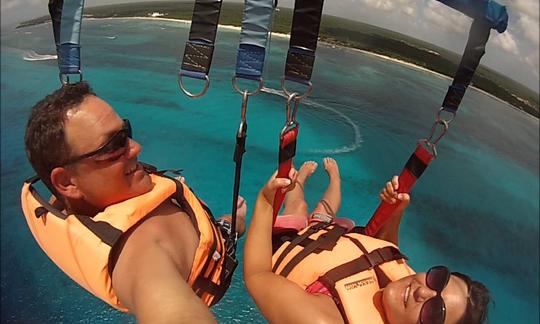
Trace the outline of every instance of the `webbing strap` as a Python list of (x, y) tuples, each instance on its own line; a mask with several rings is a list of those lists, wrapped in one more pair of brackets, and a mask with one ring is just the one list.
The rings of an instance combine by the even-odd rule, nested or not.
[[(399, 176), (399, 184), (398, 193), (408, 193), (411, 191), (417, 180), (422, 174), (429, 164), (435, 157), (423, 144), (419, 143), (413, 153), (408, 160)], [(365, 228), (365, 235), (374, 236), (381, 228), (383, 224), (387, 221), (399, 204), (397, 203), (391, 204), (382, 201), (369, 221)]]
[(386, 247), (376, 249), (369, 253), (338, 266), (330, 270), (323, 275), (325, 282), (331, 282), (333, 287), (336, 282), (360, 272), (375, 268), (375, 267), (387, 262), (402, 259), (406, 259), (408, 258), (404, 255), (395, 247), (388, 246)]
[[(298, 133), (299, 129), (299, 125), (295, 124), (294, 126), (286, 129), (281, 134), (280, 139), (278, 163), (278, 169), (277, 178), (287, 178), (292, 167), (293, 159), (295, 155), (296, 151), (296, 146)], [(280, 190), (277, 190), (274, 197), (273, 210), (273, 220), (274, 224), (285, 197), (285, 193)]]
[(50, 0), (48, 5), (51, 18), (53, 25), (53, 30), (58, 58), (58, 64), (61, 76), (72, 74), (81, 74), (80, 49), (80, 33), (84, 4), (84, 0)]
[(292, 270), (304, 259), (310, 254), (315, 252), (317, 250), (325, 250), (329, 251), (333, 249), (339, 239), (343, 234), (347, 232), (347, 229), (339, 226), (334, 226), (333, 228), (329, 229), (327, 233), (322, 234), (315, 240), (306, 246), (288, 262), (284, 268), (278, 274), (286, 278)]
[(188, 42), (186, 42), (180, 74), (193, 78), (201, 79), (205, 79), (210, 69), (213, 53), (215, 40), (222, 2), (221, 0), (197, 0), (195, 1)]
[(442, 105), (442, 108), (447, 111), (454, 113), (456, 112), (478, 66), (482, 57), (485, 53), (485, 46), (489, 37), (491, 28), (490, 23), (482, 20), (474, 20), (471, 26), (467, 44), (459, 66), (452, 83), (447, 92)]
[(315, 56), (323, 6), (323, 0), (296, 0), (293, 16), (290, 40), (285, 69), (285, 79), (304, 84), (308, 84), (311, 78)]
[(274, 9), (274, 0), (245, 0), (243, 17), (240, 38), (240, 43), (237, 56), (236, 73), (236, 77), (238, 77), (255, 80), (260, 80), (263, 73), (265, 57), (265, 50), (268, 44), (268, 37), (271, 30), (272, 20)]
[(272, 271), (275, 272), (281, 263), (291, 250), (298, 245), (303, 241), (316, 232), (329, 226), (329, 224), (322, 223), (318, 223), (318, 224), (311, 226), (303, 233), (294, 238), (289, 244), (281, 253), (274, 264)]

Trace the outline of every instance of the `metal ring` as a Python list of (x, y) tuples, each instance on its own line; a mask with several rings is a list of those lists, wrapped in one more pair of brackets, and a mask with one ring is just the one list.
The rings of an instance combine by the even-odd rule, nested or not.
[[(456, 115), (456, 113), (454, 112), (450, 112), (444, 109), (444, 107), (441, 107), (437, 113), (437, 120), (443, 120), (448, 124), (452, 121), (453, 121)], [(441, 116), (443, 111), (445, 111), (449, 113), (451, 118), (447, 120), (443, 119)]]
[(208, 75), (205, 75), (205, 84), (201, 92), (197, 94), (194, 94), (186, 90), (184, 85), (183, 82), (183, 74), (179, 72), (178, 80), (178, 84), (180, 88), (188, 97), (193, 98), (197, 98), (203, 96), (206, 92), (208, 90), (210, 81)]
[[(308, 83), (308, 88), (305, 93), (304, 92), (301, 96), (296, 93), (296, 95), (299, 100), (304, 98), (308, 96), (312, 91), (312, 84), (310, 80)], [(282, 89), (287, 96), (290, 96), (291, 93), (286, 89), (285, 84), (285, 77), (282, 77), (281, 80), (281, 85)]]
[(436, 145), (430, 142), (426, 139), (420, 139), (418, 142), (418, 143), (426, 146), (431, 150), (431, 154), (432, 154), (434, 158), (436, 158), (438, 153), (437, 152)]
[[(436, 120), (432, 127), (432, 129), (430, 135), (427, 139), (426, 141), (432, 144), (437, 144), (440, 139), (444, 136), (448, 129), (448, 122), (444, 120), (440, 119), (439, 119), (437, 120)], [(442, 125), (443, 127), (441, 132), (435, 140), (433, 142), (432, 139), (436, 131), (437, 125)]]
[[(69, 73), (59, 73), (59, 76), (61, 84), (64, 85), (70, 84)], [(81, 70), (80, 72), (80, 69), (78, 73), (72, 73), (74, 74), (78, 74), (79, 76), (79, 81), (77, 82), (81, 82), (83, 80), (83, 76)]]
[(258, 94), (262, 88), (263, 86), (263, 80), (261, 77), (259, 80), (258, 88), (251, 92), (246, 91), (248, 90), (243, 90), (239, 89), (237, 82), (238, 77), (235, 75), (234, 77), (233, 75), (232, 82), (233, 88), (239, 93), (243, 95), (244, 95), (244, 92), (246, 92), (248, 96)]

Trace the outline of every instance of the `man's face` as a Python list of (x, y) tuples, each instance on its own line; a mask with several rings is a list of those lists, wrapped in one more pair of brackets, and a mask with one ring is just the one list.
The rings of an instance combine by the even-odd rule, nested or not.
[[(152, 183), (149, 176), (138, 162), (137, 157), (141, 150), (141, 145), (129, 138), (126, 146), (108, 154), (84, 159), (67, 167), (72, 174), (73, 182), (79, 190), (85, 202), (97, 208), (102, 209), (112, 204), (146, 193), (152, 189)], [(96, 96), (87, 96), (78, 107), (68, 112), (64, 127), (66, 140), (71, 150), (71, 157), (79, 156), (93, 151), (99, 148), (109, 141), (123, 126), (123, 121), (116, 113), (110, 105)]]

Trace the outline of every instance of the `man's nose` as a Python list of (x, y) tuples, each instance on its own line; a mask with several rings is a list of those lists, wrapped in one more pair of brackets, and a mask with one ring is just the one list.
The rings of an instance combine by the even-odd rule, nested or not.
[(130, 138), (129, 141), (128, 145), (127, 158), (130, 159), (135, 157), (139, 155), (142, 149), (142, 146), (136, 141)]
[(421, 285), (423, 286), (418, 287), (414, 293), (415, 300), (419, 302), (422, 302), (433, 297), (437, 295), (436, 291), (433, 290), (426, 286)]

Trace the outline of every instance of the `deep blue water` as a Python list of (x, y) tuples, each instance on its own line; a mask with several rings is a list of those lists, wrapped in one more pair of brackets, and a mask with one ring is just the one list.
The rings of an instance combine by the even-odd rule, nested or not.
[[(433, 264), (446, 264), (453, 270), (468, 273), (484, 282), (491, 290), (495, 303), (491, 310), (490, 323), (539, 323), (539, 121), (473, 89), (469, 89), (448, 133), (438, 146), (439, 158), (432, 163), (416, 186), (401, 228), (401, 247), (416, 271), (423, 271)], [(83, 25), (82, 48), (84, 77), (91, 82), (95, 91), (132, 122), (136, 139), (143, 145), (142, 160), (167, 168), (182, 168), (189, 183), (218, 215), (230, 211), (234, 170), (232, 157), (240, 113), (241, 97), (231, 89), (239, 32), (223, 29), (219, 30), (211, 75), (211, 88), (203, 98), (191, 101), (177, 89), (176, 75), (188, 30), (185, 25), (173, 22), (132, 20), (86, 20)], [(343, 203), (341, 214), (362, 223), (367, 221), (378, 204), (378, 192), (385, 181), (399, 172), (414, 148), (416, 140), (427, 136), (450, 80), (348, 49), (331, 47), (321, 44), (318, 49), (313, 79), (314, 93), (301, 104), (298, 114), (300, 129), (296, 163), (312, 159), (320, 162), (324, 156), (331, 155), (339, 162), (343, 181)], [(56, 60), (26, 61), (22, 59), (31, 50), (41, 54), (54, 54), (51, 25), (41, 25), (12, 31), (3, 29), (1, 55), (1, 252), (2, 323), (134, 323), (133, 317), (115, 311), (80, 288), (54, 266), (39, 248), (28, 230), (19, 206), (19, 195), (22, 181), (33, 174), (24, 154), (23, 137), (27, 118), (32, 105), (59, 86)], [(249, 127), (241, 187), (251, 209), (255, 195), (277, 164), (277, 139), (284, 122), (284, 98), (263, 92), (250, 99), (248, 110)], [(265, 323), (244, 288), (239, 267), (231, 289), (213, 310), (221, 323)], [(274, 36), (267, 61), (266, 87), (278, 89), (288, 41)], [(309, 181), (305, 191), (312, 206), (326, 187), (326, 175), (320, 169)]]

